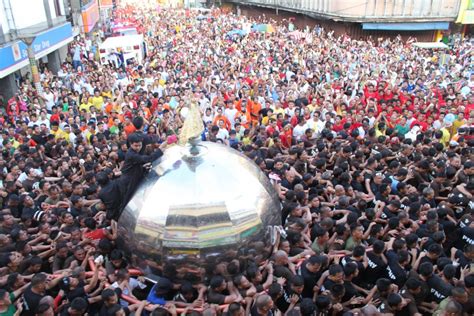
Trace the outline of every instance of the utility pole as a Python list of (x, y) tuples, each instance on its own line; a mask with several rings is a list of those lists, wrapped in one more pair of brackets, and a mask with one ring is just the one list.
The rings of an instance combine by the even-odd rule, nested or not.
[(38, 94), (42, 94), (43, 90), (41, 83), (40, 78), (39, 72), (35, 56), (33, 45), (32, 45), (36, 37), (34, 36), (27, 36), (23, 37), (19, 37), (27, 46), (27, 53), (31, 71), (33, 83)]

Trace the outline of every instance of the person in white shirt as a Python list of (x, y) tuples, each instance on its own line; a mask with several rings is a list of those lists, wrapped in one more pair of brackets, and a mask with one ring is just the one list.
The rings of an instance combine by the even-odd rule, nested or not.
[(30, 116), (31, 120), (28, 124), (28, 127), (33, 127), (35, 125), (39, 126), (40, 124), (38, 123), (38, 119), (36, 115), (37, 114), (33, 114)]
[(307, 125), (305, 120), (303, 116), (300, 116), (298, 119), (298, 124), (294, 127), (293, 132), (293, 136), (297, 139), (295, 140), (300, 140), (303, 135), (304, 135), (306, 130), (308, 129), (308, 125)]
[(50, 89), (49, 87), (45, 87), (42, 97), (44, 99), (46, 108), (48, 112), (52, 112), (52, 108), (57, 100), (54, 94)]
[(50, 129), (50, 122), (48, 117), (47, 116), (46, 112), (43, 110), (40, 115), (40, 117), (37, 121), (37, 125), (39, 126), (43, 124), (49, 129)]
[(225, 109), (224, 114), (231, 124), (231, 127), (234, 128), (235, 122), (235, 117), (238, 111), (235, 108), (235, 106), (233, 102), (229, 101), (228, 106), (229, 107)]
[[(125, 269), (120, 269), (117, 273), (117, 280), (110, 286), (113, 288), (121, 288), (123, 295), (132, 295), (132, 291), (137, 287), (141, 289), (146, 288), (143, 277), (139, 277), (138, 280), (134, 278), (131, 278), (127, 270)], [(130, 304), (124, 300), (120, 299), (120, 305), (125, 307)]]
[(325, 126), (325, 122), (320, 119), (320, 115), (321, 115), (319, 111), (314, 111), (313, 114), (313, 119), (307, 122), (308, 127), (311, 128), (316, 135), (319, 135), (324, 128)]
[(227, 129), (225, 127), (224, 122), (223, 120), (219, 120), (218, 123), (219, 130), (216, 136), (217, 139), (221, 139), (225, 144), (229, 138), (229, 133)]

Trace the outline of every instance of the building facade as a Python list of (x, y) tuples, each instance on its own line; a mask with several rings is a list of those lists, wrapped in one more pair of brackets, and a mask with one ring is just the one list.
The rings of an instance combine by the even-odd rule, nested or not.
[(51, 71), (56, 72), (60, 69), (61, 62), (67, 56), (67, 44), (73, 40), (72, 25), (65, 19), (69, 8), (66, 0), (0, 0), (0, 94), (7, 98), (14, 94), (18, 87), (15, 78), (31, 71), (29, 57), (46, 64)]
[(458, 17), (456, 23), (460, 24), (462, 27), (461, 26), (461, 31), (463, 35), (468, 34), (473, 34), (474, 32), (474, 0), (461, 0), (461, 3)]
[[(264, 12), (274, 11), (274, 15), (284, 15), (299, 14), (326, 26), (331, 26), (338, 33), (347, 33), (355, 37), (386, 35), (391, 32), (395, 34), (401, 33), (417, 35), (424, 40), (435, 40), (438, 33), (449, 29), (451, 23), (455, 22), (459, 12), (461, 0), (228, 0), (225, 2), (240, 6), (238, 10), (244, 14), (251, 13), (257, 7)], [(302, 18), (307, 25), (309, 19)]]

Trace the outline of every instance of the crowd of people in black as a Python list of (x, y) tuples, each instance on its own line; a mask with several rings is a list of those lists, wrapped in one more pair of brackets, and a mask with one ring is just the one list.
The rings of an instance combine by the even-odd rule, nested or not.
[[(0, 316), (67, 315), (247, 315), (258, 316), (283, 315), (430, 315), (461, 316), (474, 314), (474, 171), (472, 126), (474, 117), (474, 51), (468, 37), (446, 50), (413, 48), (411, 39), (394, 38), (357, 40), (316, 26), (292, 37), (288, 23), (265, 20), (256, 21), (216, 10), (204, 17), (197, 12), (123, 7), (115, 12), (123, 19), (129, 19), (144, 29), (149, 51), (144, 61), (119, 65), (95, 58), (96, 42), (80, 37), (70, 45), (70, 54), (57, 75), (44, 68), (41, 77), (44, 92), (36, 91), (30, 80), (22, 80), (17, 95), (2, 102), (0, 176)], [(176, 142), (191, 96), (198, 103), (206, 129), (201, 138), (230, 146), (252, 159), (272, 181), (281, 199), (283, 225), (271, 257), (262, 266), (249, 259), (229, 263), (202, 283), (194, 284), (161, 277), (151, 286), (118, 245), (117, 218), (151, 163)], [(273, 25), (264, 32), (239, 33), (229, 36), (230, 31), (259, 23)]]

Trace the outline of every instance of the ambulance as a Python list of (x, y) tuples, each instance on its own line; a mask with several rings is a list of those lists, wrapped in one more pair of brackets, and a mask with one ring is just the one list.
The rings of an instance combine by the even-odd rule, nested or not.
[(100, 60), (102, 64), (106, 64), (112, 62), (116, 67), (120, 67), (122, 62), (121, 59), (123, 53), (123, 61), (127, 66), (133, 58), (136, 61), (140, 64), (142, 63), (146, 55), (146, 46), (143, 35), (139, 34), (135, 35), (128, 35), (108, 38), (99, 45), (99, 50)]

